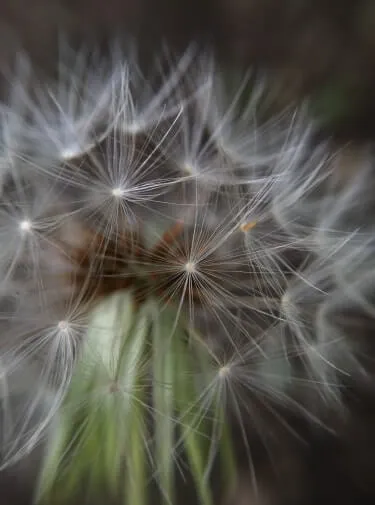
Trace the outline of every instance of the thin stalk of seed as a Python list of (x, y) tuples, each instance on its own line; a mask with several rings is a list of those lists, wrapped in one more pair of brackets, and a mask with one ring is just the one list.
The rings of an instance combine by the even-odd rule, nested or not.
[(199, 404), (199, 391), (197, 394), (195, 382), (191, 378), (192, 365), (191, 356), (182, 346), (182, 342), (176, 340), (178, 365), (179, 374), (176, 378), (176, 397), (181, 415), (179, 420), (183, 443), (189, 463), (190, 470), (196, 486), (198, 495), (202, 505), (213, 505), (212, 495), (207, 481), (204, 477), (205, 475), (209, 452), (208, 441), (210, 434), (210, 424), (208, 419), (200, 413)]
[[(210, 444), (205, 473), (205, 479), (209, 478), (212, 467), (215, 457), (219, 454), (222, 472), (225, 477), (225, 491), (229, 494), (234, 489), (236, 482), (236, 466), (234, 450), (232, 443), (230, 429), (226, 417), (225, 404), (221, 393), (219, 389), (211, 401), (210, 411), (208, 414), (212, 420), (210, 431)], [(203, 379), (204, 383), (210, 385), (215, 379), (217, 372), (216, 367), (212, 368), (211, 360), (215, 358), (202, 337), (195, 329), (188, 329), (189, 342), (196, 346), (196, 356), (199, 363), (200, 372)]]
[(64, 418), (61, 415), (54, 427), (53, 437), (48, 442), (48, 449), (43, 464), (42, 472), (40, 476), (36, 493), (36, 502), (44, 501), (44, 497), (48, 495), (52, 490), (59, 472), (59, 468), (62, 462), (62, 456), (68, 444), (67, 443), (69, 439), (69, 430), (70, 426), (66, 423)]
[(175, 404), (174, 400), (175, 394), (174, 386), (177, 373), (173, 340), (181, 337), (180, 336), (177, 329), (170, 343), (168, 338), (174, 326), (175, 314), (170, 313), (171, 311), (167, 309), (160, 313), (157, 307), (154, 307), (153, 330), (153, 393), (155, 417), (155, 459), (157, 463), (157, 479), (159, 483), (164, 501), (169, 504), (173, 503), (174, 489), (174, 456), (175, 422), (174, 417)]
[(145, 505), (147, 502), (147, 453), (145, 449), (145, 408), (143, 404), (144, 399), (141, 393), (138, 393), (137, 402), (135, 402), (128, 417), (128, 423), (127, 427), (128, 433), (128, 441), (126, 449), (126, 468), (125, 491), (124, 495), (125, 499), (125, 505)]
[(233, 445), (231, 435), (230, 428), (224, 416), (223, 417), (221, 425), (222, 427), (220, 435), (220, 454), (222, 473), (225, 477), (225, 484), (226, 490), (229, 496), (233, 492), (236, 486), (237, 480), (237, 468)]

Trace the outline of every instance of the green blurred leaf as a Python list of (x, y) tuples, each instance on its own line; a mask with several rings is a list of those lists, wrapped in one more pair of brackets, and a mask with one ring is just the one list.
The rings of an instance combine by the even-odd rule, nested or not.
[(125, 505), (145, 505), (147, 502), (147, 487), (148, 483), (147, 474), (147, 457), (146, 446), (147, 442), (145, 438), (147, 431), (145, 424), (145, 408), (142, 403), (142, 396), (138, 397), (139, 402), (134, 404), (129, 417), (127, 429), (128, 437), (128, 442), (126, 450), (126, 456), (127, 468), (125, 483)]
[(177, 372), (176, 361), (175, 339), (181, 339), (181, 330), (177, 325), (175, 329), (175, 323), (177, 311), (172, 311), (167, 308), (161, 312), (158, 306), (153, 305), (153, 399), (155, 430), (155, 449), (156, 475), (165, 503), (174, 503), (174, 463), (175, 423), (175, 385)]
[(182, 342), (176, 340), (176, 345), (178, 348), (178, 367), (179, 373), (176, 379), (176, 396), (178, 404), (180, 429), (182, 434), (182, 440), (188, 459), (191, 471), (197, 490), (200, 500), (203, 505), (212, 505), (212, 497), (209, 484), (205, 476), (209, 458), (210, 442), (212, 431), (212, 424), (210, 420), (209, 412), (202, 411), (202, 405), (201, 390), (197, 390), (194, 373), (194, 364), (191, 353)]
[[(65, 402), (49, 444), (39, 487), (38, 500), (48, 503), (65, 503), (85, 490), (86, 496), (94, 496), (107, 491), (116, 498), (123, 494), (126, 505), (146, 505), (148, 481), (150, 476), (148, 461), (151, 457), (155, 466), (152, 473), (158, 481), (165, 503), (175, 503), (175, 459), (179, 446), (184, 448), (201, 505), (212, 505), (213, 501), (209, 480), (211, 467), (218, 446), (222, 449), (226, 473), (229, 477), (233, 469), (230, 436), (220, 428), (224, 421), (222, 406), (205, 391), (212, 380), (211, 356), (204, 342), (196, 335), (188, 331), (185, 321), (174, 306), (160, 307), (156, 300), (148, 300), (138, 309), (129, 291), (110, 297), (93, 311), (86, 340)], [(154, 416), (154, 445), (150, 446), (150, 435), (147, 423), (147, 406), (151, 390)], [(125, 488), (121, 481), (124, 472)], [(152, 377), (152, 389), (149, 381)]]

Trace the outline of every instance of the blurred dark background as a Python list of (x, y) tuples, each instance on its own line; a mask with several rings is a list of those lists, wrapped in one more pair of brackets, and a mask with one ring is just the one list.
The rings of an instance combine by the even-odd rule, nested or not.
[(275, 80), (283, 91), (279, 96), (286, 101), (317, 92), (319, 103), (325, 103), (335, 96), (335, 108), (339, 107), (339, 120), (334, 121), (334, 131), (344, 137), (369, 137), (374, 131), (375, 100), (373, 93), (375, 82), (375, 1), (369, 0), (113, 0), (2, 0), (0, 6), (0, 57), (3, 62), (12, 58), (16, 49), (20, 47), (28, 51), (37, 65), (47, 68), (54, 64), (58, 34), (63, 34), (76, 43), (91, 40), (103, 44), (114, 37), (133, 35), (146, 51), (152, 51), (161, 40), (165, 40), (176, 49), (185, 47), (191, 39), (213, 44), (220, 58), (233, 64), (266, 66), (275, 72)]

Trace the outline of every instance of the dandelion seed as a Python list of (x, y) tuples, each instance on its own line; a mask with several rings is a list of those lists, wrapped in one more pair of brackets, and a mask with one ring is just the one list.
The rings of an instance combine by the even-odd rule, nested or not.
[(192, 274), (196, 272), (196, 267), (195, 263), (189, 262), (188, 261), (185, 265), (185, 271), (190, 274)]
[(76, 144), (76, 145), (71, 146), (65, 148), (61, 150), (61, 158), (66, 161), (72, 160), (77, 157), (82, 153), (82, 148), (80, 148), (80, 146)]
[(220, 378), (227, 378), (230, 374), (231, 370), (230, 366), (227, 365), (220, 368), (218, 374)]
[(58, 327), (61, 332), (66, 333), (69, 331), (70, 327), (68, 322), (63, 320), (58, 322)]
[(26, 219), (20, 222), (19, 227), (21, 231), (27, 232), (31, 231), (32, 227), (32, 225), (31, 221)]
[(332, 169), (328, 146), (323, 144), (311, 148), (312, 153), (307, 149), (310, 134), (303, 128), (301, 132), (299, 123), (302, 119), (295, 118), (296, 124), (290, 128), (296, 128), (296, 138), (297, 146), (281, 149), (279, 157), (275, 165), (271, 191), (272, 195), (271, 204), (272, 212), (275, 219), (292, 238), (306, 240), (314, 233), (318, 225), (319, 216), (326, 211), (326, 206), (332, 198), (330, 188)]
[[(129, 65), (122, 65), (121, 82), (118, 86), (119, 96), (120, 112), (117, 116), (117, 128), (124, 133), (134, 135), (155, 130), (157, 126), (163, 130), (163, 123), (181, 114), (186, 98), (179, 99), (175, 94), (179, 95), (179, 90), (187, 71), (192, 68), (196, 50), (192, 44), (173, 66), (169, 65), (172, 71), (165, 73), (162, 69), (161, 58), (157, 59), (153, 68), (145, 74), (138, 63), (138, 58), (133, 49), (129, 57)], [(170, 55), (166, 54), (170, 64)]]
[(197, 169), (191, 164), (185, 163), (184, 167), (183, 165), (183, 169), (187, 174), (191, 175), (195, 175), (199, 173)]
[(122, 198), (125, 193), (123, 189), (121, 188), (114, 188), (112, 191), (112, 195), (116, 198)]

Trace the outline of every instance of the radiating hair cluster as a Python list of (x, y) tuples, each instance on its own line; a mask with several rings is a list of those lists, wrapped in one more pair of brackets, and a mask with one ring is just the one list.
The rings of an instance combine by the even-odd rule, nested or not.
[[(287, 407), (319, 424), (320, 405), (339, 406), (342, 386), (354, 376), (367, 377), (361, 340), (352, 334), (365, 319), (368, 326), (374, 316), (373, 277), (373, 250), (374, 232), (371, 152), (364, 152), (349, 175), (343, 173), (345, 152), (334, 152), (328, 141), (318, 141), (305, 109), (293, 108), (273, 116), (265, 111), (267, 82), (264, 77), (245, 76), (234, 91), (224, 70), (216, 66), (214, 57), (193, 47), (177, 58), (166, 52), (144, 71), (134, 50), (125, 53), (115, 49), (111, 58), (66, 49), (54, 79), (41, 78), (23, 56), (17, 63), (17, 71), (0, 110), (0, 267), (1, 467), (5, 467), (26, 455), (44, 438), (69, 389), (78, 359), (90, 360), (90, 345), (103, 371), (94, 393), (97, 402), (125, 386), (115, 373), (116, 349), (111, 340), (87, 341), (88, 328), (101, 323), (91, 313), (104, 300), (121, 292), (131, 293), (136, 311), (154, 300), (160, 313), (174, 314), (168, 331), (160, 332), (161, 346), (173, 345), (181, 319), (208, 352), (211, 380), (191, 376), (200, 384), (199, 410), (203, 414), (214, 400), (231, 412), (244, 433), (248, 425), (261, 430), (262, 410), (276, 416), (278, 407)], [(153, 357), (140, 363), (147, 376)], [(119, 420), (118, 438), (126, 429)]]

